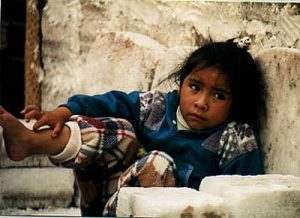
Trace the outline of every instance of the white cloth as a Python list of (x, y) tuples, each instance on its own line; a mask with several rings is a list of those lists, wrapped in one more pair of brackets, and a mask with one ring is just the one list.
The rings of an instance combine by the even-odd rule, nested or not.
[(176, 112), (177, 125), (177, 129), (180, 130), (189, 130), (191, 129), (186, 122), (183, 117), (180, 110), (180, 109), (179, 105)]
[(80, 149), (81, 143), (81, 136), (80, 129), (77, 123), (78, 122), (70, 121), (66, 123), (65, 124), (69, 127), (70, 131), (70, 136), (69, 140), (66, 145), (64, 149), (61, 153), (55, 155), (51, 155), (49, 156), (52, 160), (59, 161), (66, 161), (76, 157), (76, 156)]

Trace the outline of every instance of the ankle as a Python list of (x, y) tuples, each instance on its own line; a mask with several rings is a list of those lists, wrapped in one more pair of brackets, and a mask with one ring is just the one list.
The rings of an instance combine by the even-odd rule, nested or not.
[(15, 161), (19, 161), (23, 160), (29, 156), (30, 156), (30, 143), (31, 139), (25, 133), (18, 141), (8, 142), (6, 143), (4, 139), (4, 142), (5, 146), (7, 155), (11, 160)]

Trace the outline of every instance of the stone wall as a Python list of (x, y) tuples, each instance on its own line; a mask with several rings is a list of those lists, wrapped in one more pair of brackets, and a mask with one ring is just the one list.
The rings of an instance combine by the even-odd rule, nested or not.
[(266, 173), (271, 173), (290, 174), (300, 176), (300, 148), (299, 144), (300, 140), (299, 134), (300, 128), (300, 99), (299, 94), (300, 89), (299, 85), (300, 79), (300, 53), (299, 49), (279, 48), (263, 49), (256, 57), (256, 60), (261, 63), (262, 69), (265, 73), (267, 88), (267, 116), (264, 122), (261, 134), (265, 164)]
[[(299, 5), (262, 3), (242, 3), (187, 1), (131, 0), (113, 0), (109, 1), (97, 0), (49, 0), (42, 15), (43, 48), (42, 46), (43, 55), (44, 73), (41, 77), (42, 93), (42, 107), (47, 110), (55, 107), (59, 104), (66, 101), (67, 97), (75, 93), (83, 93), (92, 94), (101, 93), (113, 89), (120, 89), (126, 91), (137, 89), (148, 90), (153, 88), (153, 78), (160, 77), (162, 73), (169, 74), (172, 70), (172, 66), (168, 66), (163, 72), (159, 71), (159, 59), (169, 57), (167, 51), (176, 47), (189, 46), (200, 46), (204, 43), (211, 40), (219, 41), (243, 35), (249, 35), (253, 42), (251, 53), (255, 56), (262, 48), (281, 47), (288, 47), (299, 48), (300, 24)], [(117, 78), (119, 74), (129, 77), (125, 84)]]
[[(49, 0), (43, 12), (42, 23), (43, 38), (42, 49), (44, 68), (40, 76), (42, 88), (42, 108), (47, 111), (66, 101), (67, 97), (76, 93), (94, 94), (116, 89), (127, 91), (156, 89), (167, 90), (177, 88), (171, 83), (166, 82), (158, 86), (159, 81), (167, 76), (190, 51), (210, 40), (222, 40), (243, 35), (249, 35), (253, 42), (251, 53), (261, 65), (267, 80), (268, 95), (267, 104), (268, 115), (261, 135), (265, 160), (266, 172), (270, 174), (286, 174), (300, 177), (300, 151), (299, 140), (300, 122), (298, 118), (300, 114), (299, 81), (300, 54), (299, 49), (300, 24), (299, 5), (260, 3), (223, 3), (188, 1), (160, 1), (114, 0), (110, 1), (84, 0)], [(8, 161), (2, 148), (0, 158), (0, 204), (2, 209), (6, 207), (28, 209), (20, 214), (35, 214), (27, 208), (49, 208), (78, 206), (78, 194), (74, 184), (74, 176), (72, 171), (53, 167), (46, 157), (36, 156), (17, 163)], [(17, 213), (13, 210), (0, 212), (4, 215)], [(272, 180), (275, 185), (280, 185), (275, 175)]]

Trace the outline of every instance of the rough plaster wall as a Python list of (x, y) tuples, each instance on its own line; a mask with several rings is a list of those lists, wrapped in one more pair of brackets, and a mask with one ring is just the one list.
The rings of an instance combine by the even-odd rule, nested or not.
[[(161, 80), (167, 76), (190, 51), (209, 40), (223, 40), (245, 34), (251, 36), (253, 43), (251, 53), (255, 56), (262, 50), (274, 47), (287, 47), (299, 48), (300, 24), (300, 15), (297, 7), (286, 4), (212, 3), (192, 1), (141, 1), (133, 0), (127, 1), (65, 0), (61, 1), (49, 0), (43, 14), (43, 58), (45, 69), (45, 78), (42, 84), (43, 89), (42, 106), (45, 110), (51, 109), (64, 102), (71, 95), (77, 93), (96, 94), (115, 89), (123, 90), (127, 92), (138, 89), (143, 90), (155, 89), (169, 90), (177, 87), (168, 82), (158, 85)], [(273, 51), (258, 55), (267, 74), (271, 96), (268, 103), (268, 117), (263, 134), (264, 150), (266, 160), (265, 164), (268, 173), (289, 173), (300, 176), (298, 154), (299, 149), (296, 136), (300, 129), (298, 120), (299, 112), (297, 108), (300, 104), (298, 95), (299, 91), (297, 86), (298, 76), (297, 70), (299, 61), (288, 52), (281, 52), (275, 61)], [(282, 150), (280, 146), (289, 146)], [(287, 162), (290, 157), (292, 161)]]
[(300, 146), (299, 144), (300, 140), (299, 136), (300, 128), (300, 124), (299, 120), (300, 114), (300, 85), (300, 76), (299, 72), (300, 66), (300, 53), (298, 49), (277, 48), (267, 49), (258, 54), (256, 58), (261, 64), (262, 69), (265, 73), (268, 94), (267, 99), (267, 115), (261, 135), (262, 139), (266, 173), (271, 173), (290, 174), (300, 176)]
[(86, 56), (86, 60), (82, 67), (85, 79), (80, 82), (81, 87), (81, 91), (88, 94), (101, 93), (112, 90), (112, 87), (128, 92), (133, 90), (133, 88), (141, 90), (148, 90), (152, 82), (154, 76), (154, 72), (158, 61), (162, 56), (166, 49), (163, 45), (144, 35), (130, 32), (109, 32), (111, 33), (102, 34), (97, 38)]
[[(242, 34), (249, 34), (255, 43), (251, 51), (254, 55), (262, 48), (278, 46), (299, 48), (299, 26), (300, 20), (295, 8), (269, 4), (265, 5), (255, 4), (183, 2), (121, 0), (111, 1), (83, 0), (49, 0), (43, 14), (43, 57), (45, 78), (41, 77), (43, 92), (43, 109), (50, 109), (65, 101), (69, 95), (80, 92), (91, 94), (119, 88), (124, 90), (157, 88), (165, 90), (169, 87), (156, 87), (157, 83), (169, 73), (180, 59), (197, 46), (211, 39), (216, 40), (222, 40)], [(292, 55), (279, 49), (276, 54), (267, 52), (257, 56), (262, 62), (269, 78), (269, 90), (272, 95), (268, 112), (269, 118), (263, 133), (265, 145), (264, 150), (266, 161), (267, 172), (300, 175), (299, 168), (299, 141), (297, 137), (300, 129), (298, 120), (299, 114), (299, 72), (299, 53)], [(48, 166), (44, 159), (35, 158), (34, 160), (26, 160), (22, 165), (34, 164), (40, 166)], [(43, 195), (46, 199), (55, 198), (61, 194), (57, 192), (48, 196)], [(3, 157), (0, 165), (5, 167), (10, 164)], [(21, 174), (28, 177), (29, 181), (33, 176), (25, 170)], [(6, 177), (2, 174), (1, 179), (7, 181), (12, 179)], [(18, 187), (11, 190), (23, 190), (21, 183)], [(58, 174), (56, 172), (51, 178), (56, 180)], [(20, 177), (21, 173), (17, 172), (13, 178)], [(34, 187), (39, 187), (36, 182), (32, 183), (28, 181)], [(71, 182), (68, 188), (73, 186), (73, 177)], [(56, 185), (63, 190), (64, 186)], [(34, 214), (31, 210), (26, 214)], [(276, 65), (276, 60), (282, 64)], [(69, 193), (74, 191), (70, 188)], [(15, 211), (11, 213), (16, 215)]]
[[(116, 0), (112, 1), (92, 0), (49, 0), (43, 12), (42, 24), (43, 36), (43, 57), (45, 77), (42, 82), (42, 108), (50, 109), (66, 101), (67, 97), (75, 93), (86, 93), (93, 94), (100, 93), (109, 89), (122, 89), (126, 91), (137, 89), (148, 89), (152, 87), (151, 78), (160, 77), (155, 74), (155, 66), (159, 63), (158, 59), (164, 52), (163, 46), (170, 48), (178, 46), (196, 46), (210, 40), (223, 40), (243, 34), (247, 34), (251, 36), (254, 42), (251, 52), (255, 54), (260, 48), (278, 46), (289, 47), (299, 47), (299, 20), (298, 9), (288, 5), (284, 7), (280, 4), (219, 3), (190, 1), (158, 1)], [(150, 47), (138, 44), (131, 47), (121, 46), (128, 41), (127, 37), (117, 37), (113, 40), (105, 34), (120, 32), (120, 31), (131, 32), (137, 34), (142, 34), (145, 40), (152, 43), (152, 48), (157, 46), (160, 54), (151, 57), (149, 49), (150, 58), (141, 54)], [(123, 78), (130, 73), (132, 77), (121, 84), (117, 78), (121, 73)], [(121, 55), (131, 53), (127, 61)], [(106, 65), (106, 70), (101, 71), (99, 64)], [(111, 51), (110, 55), (101, 54), (103, 50), (107, 52)], [(135, 36), (129, 39), (135, 44)], [(147, 79), (143, 81), (143, 73)], [(124, 74), (119, 72), (125, 69)], [(119, 57), (123, 60), (118, 62)], [(150, 69), (151, 73), (145, 72)]]
[(152, 84), (152, 89), (155, 90), (167, 91), (170, 90), (178, 89), (177, 83), (176, 85), (173, 80), (166, 80), (167, 77), (173, 72), (180, 67), (180, 63), (187, 57), (189, 53), (197, 49), (197, 47), (195, 46), (175, 46), (177, 47), (172, 47), (166, 50), (165, 54), (164, 55), (160, 61), (158, 62)]
[(63, 0), (61, 1), (48, 1), (44, 11), (42, 19), (43, 37), (43, 59), (45, 75), (42, 85), (42, 104), (44, 108), (48, 108), (48, 105), (52, 107), (60, 103), (65, 102), (66, 96), (72, 94), (74, 90), (78, 90), (78, 85), (82, 79), (81, 73), (79, 69), (81, 65), (80, 54), (80, 47), (79, 30), (81, 23), (82, 16), (80, 2), (76, 0)]
[[(300, 22), (299, 8), (287, 4), (239, 3), (220, 3), (188, 1), (141, 1), (133, 0), (127, 1), (65, 0), (61, 1), (49, 0), (43, 14), (43, 56), (45, 75), (42, 85), (43, 89), (42, 106), (45, 110), (54, 108), (59, 104), (65, 102), (70, 95), (77, 93), (96, 94), (115, 89), (123, 90), (128, 92), (135, 89), (146, 90), (153, 89), (168, 90), (176, 88), (172, 83), (168, 82), (158, 85), (160, 81), (170, 74), (187, 54), (198, 46), (210, 40), (223, 40), (245, 34), (250, 36), (254, 42), (250, 52), (255, 56), (262, 50), (273, 47), (290, 47), (299, 48)], [(268, 111), (269, 117), (263, 133), (263, 139), (265, 144), (266, 166), (268, 172), (300, 174), (298, 168), (299, 162), (286, 162), (285, 158), (297, 159), (297, 138), (294, 137), (299, 129), (299, 125), (296, 121), (300, 112), (295, 109), (299, 103), (297, 96), (297, 78), (290, 82), (285, 72), (297, 77), (297, 60), (288, 53), (282, 52), (275, 61), (272, 51), (269, 55), (267, 51), (257, 57), (262, 61), (268, 79), (270, 96)], [(290, 129), (288, 138), (283, 137), (286, 129)], [(281, 152), (281, 145), (290, 146)], [(293, 66), (294, 71), (288, 67)], [(288, 86), (289, 83), (296, 84)], [(276, 61), (280, 62), (277, 66)]]

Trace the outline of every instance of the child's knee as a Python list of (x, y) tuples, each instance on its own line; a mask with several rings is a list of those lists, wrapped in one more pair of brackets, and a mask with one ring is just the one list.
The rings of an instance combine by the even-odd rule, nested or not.
[(175, 164), (171, 156), (164, 152), (156, 150), (150, 152), (139, 161), (138, 160), (137, 168), (140, 169), (144, 168), (144, 170), (146, 170), (145, 168), (149, 167), (154, 169), (156, 171), (163, 175), (166, 171), (173, 171), (174, 167), (175, 169)]
[(117, 144), (125, 139), (136, 140), (135, 130), (130, 122), (124, 119), (120, 118), (104, 117), (94, 118), (78, 115), (76, 115), (71, 118), (72, 121), (76, 121), (78, 123), (84, 142), (84, 138), (87, 138), (87, 140), (95, 139), (97, 142), (100, 135), (101, 139), (101, 142), (105, 144), (105, 143), (110, 144)]
[(124, 154), (124, 159), (125, 165), (131, 164), (134, 157), (136, 157), (137, 150), (138, 146), (138, 141), (136, 136), (135, 131), (132, 125), (128, 120), (120, 118), (108, 118), (107, 120), (105, 117), (103, 121), (106, 125), (107, 131), (107, 135), (105, 139), (108, 141), (115, 141), (117, 149), (123, 152)]
[(123, 129), (128, 130), (134, 132), (135, 132), (133, 125), (127, 120), (122, 118), (110, 118), (113, 119), (117, 122), (118, 122), (120, 126), (122, 126)]
[(155, 150), (150, 152), (142, 158), (134, 163), (120, 178), (121, 186), (131, 186), (152, 187), (176, 186), (175, 177), (175, 165), (173, 159), (167, 154), (163, 152)]
[(71, 117), (71, 120), (77, 122), (80, 130), (81, 144), (81, 151), (84, 151), (83, 156), (86, 157), (88, 152), (88, 157), (84, 159), (98, 159), (101, 157), (104, 162), (106, 161), (114, 165), (121, 163), (127, 166), (132, 163), (133, 160), (136, 155), (138, 142), (135, 133), (134, 129), (130, 122), (124, 119), (108, 117), (93, 118), (84, 116), (80, 116), (76, 115)]

